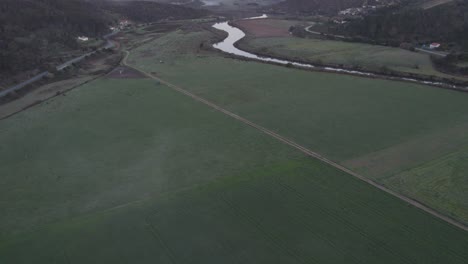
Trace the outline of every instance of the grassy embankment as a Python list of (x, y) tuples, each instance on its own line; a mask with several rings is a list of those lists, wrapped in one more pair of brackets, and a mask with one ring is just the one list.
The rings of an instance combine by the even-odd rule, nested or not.
[[(258, 131), (209, 108), (152, 80), (136, 79), (123, 80), (101, 79), (0, 122), (0, 157), (4, 164), (0, 168), (2, 179), (0, 196), (2, 201), (0, 227), (0, 263), (117, 263), (121, 262), (156, 263), (385, 263), (467, 263), (467, 234), (349, 176), (312, 159)], [(182, 84), (192, 81), (194, 90), (237, 111), (250, 105), (249, 118), (258, 121), (267, 115), (259, 98), (279, 93), (278, 87), (261, 85), (260, 80), (252, 83), (251, 75), (290, 74), (294, 77), (309, 73), (284, 68), (230, 60), (204, 53), (183, 55), (182, 50), (193, 51), (207, 37), (206, 33), (172, 34), (140, 47), (130, 59), (160, 75)], [(229, 77), (228, 69), (233, 86), (218, 86), (223, 77)], [(214, 80), (200, 83), (208, 72)], [(289, 94), (294, 95), (297, 86), (291, 83)], [(293, 132), (298, 120), (292, 119), (290, 123)], [(226, 91), (225, 100), (215, 99)], [(270, 112), (271, 121), (277, 112)], [(251, 107), (258, 102), (259, 108)], [(207, 68), (199, 69), (205, 63)]]

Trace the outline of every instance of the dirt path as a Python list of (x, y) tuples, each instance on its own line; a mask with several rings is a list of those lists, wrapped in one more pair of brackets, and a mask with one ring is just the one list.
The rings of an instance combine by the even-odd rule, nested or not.
[(122, 62), (125, 66), (130, 67), (138, 71), (152, 79), (156, 80), (172, 89), (190, 97), (195, 100), (204, 104), (237, 120), (254, 128), (300, 151), (309, 156), (319, 160), (341, 171), (349, 174), (360, 180), (369, 184), (405, 202), (426, 212), (435, 217), (468, 232), (468, 226), (456, 220), (444, 215), (429, 207), (417, 201), (393, 191), (380, 184), (352, 171), (345, 167), (335, 162), (328, 159), (316, 152), (310, 150), (305, 147), (300, 145), (295, 142), (250, 121), (219, 106), (207, 100), (177, 86), (131, 65), (127, 64), (127, 59), (130, 54), (128, 51), (125, 51), (126, 55)]

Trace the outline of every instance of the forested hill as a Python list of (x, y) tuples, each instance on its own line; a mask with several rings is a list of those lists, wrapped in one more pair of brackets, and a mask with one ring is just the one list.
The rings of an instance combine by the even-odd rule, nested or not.
[(400, 42), (417, 42), (421, 43), (425, 42), (434, 41), (459, 45), (465, 49), (468, 49), (468, 1), (464, 0), (458, 0), (428, 9), (420, 8), (404, 8), (401, 10), (385, 9), (356, 21), (346, 26), (345, 30), (348, 34), (365, 36), (374, 39), (383, 41), (390, 40), (394, 40)]
[(341, 10), (353, 7), (359, 7), (366, 3), (371, 4), (377, 0), (285, 0), (284, 2), (277, 4), (274, 8), (278, 10), (283, 11), (290, 13), (335, 13)]
[(21, 71), (35, 69), (41, 66), (58, 52), (76, 49), (78, 45), (76, 40), (77, 36), (97, 37), (109, 32), (109, 26), (116, 23), (119, 18), (128, 18), (135, 21), (148, 22), (166, 18), (191, 18), (203, 16), (206, 12), (179, 6), (140, 1), (132, 2), (108, 2), (95, 0), (0, 0), (0, 81), (10, 74), (14, 74)]
[(187, 19), (198, 18), (207, 14), (207, 11), (198, 9), (187, 8), (182, 6), (145, 1), (122, 1), (112, 2), (108, 1), (101, 5), (101, 7), (114, 13), (120, 14), (131, 20), (145, 22), (149, 22), (164, 18)]

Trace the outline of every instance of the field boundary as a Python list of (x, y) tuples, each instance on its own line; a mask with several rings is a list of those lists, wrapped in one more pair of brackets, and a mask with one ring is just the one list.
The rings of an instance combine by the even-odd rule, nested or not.
[(158, 81), (172, 89), (208, 106), (235, 119), (256, 129), (276, 139), (281, 142), (290, 146), (302, 152), (308, 156), (314, 158), (327, 164), (360, 180), (367, 183), (380, 190), (424, 211), (429, 214), (441, 220), (465, 231), (468, 231), (468, 226), (463, 223), (441, 213), (418, 201), (391, 190), (384, 186), (341, 165), (333, 161), (326, 158), (320, 154), (306, 148), (293, 141), (278, 134), (268, 129), (254, 123), (217, 105), (209, 101), (171, 83), (142, 70), (141, 70), (134, 66), (127, 63), (127, 60), (130, 54), (129, 50), (123, 52), (127, 53), (122, 61), (123, 65), (130, 67), (138, 71), (152, 79)]

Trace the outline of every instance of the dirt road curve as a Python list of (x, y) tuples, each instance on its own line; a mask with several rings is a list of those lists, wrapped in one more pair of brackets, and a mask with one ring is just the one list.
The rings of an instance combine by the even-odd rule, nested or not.
[(278, 134), (237, 115), (207, 100), (189, 92), (175, 85), (137, 68), (131, 65), (127, 64), (127, 59), (130, 53), (126, 51), (126, 55), (122, 62), (125, 66), (130, 67), (138, 71), (152, 79), (156, 80), (165, 85), (187, 96), (231, 117), (252, 127), (286, 144), (299, 150), (305, 154), (321, 161), (339, 170), (349, 174), (360, 180), (365, 182), (379, 189), (424, 211), (439, 219), (444, 221), (463, 230), (468, 231), (468, 226), (456, 220), (446, 216), (423, 204), (417, 201), (393, 191), (361, 175), (356, 173), (341, 165), (324, 157), (318, 153), (310, 150)]

